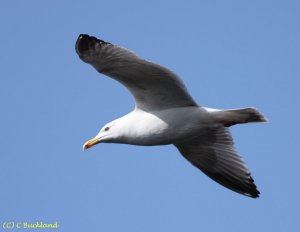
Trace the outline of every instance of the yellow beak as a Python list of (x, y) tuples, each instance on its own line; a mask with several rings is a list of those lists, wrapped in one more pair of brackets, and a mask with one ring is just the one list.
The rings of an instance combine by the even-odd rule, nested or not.
[(84, 143), (83, 148), (85, 150), (101, 142), (101, 138), (94, 138), (92, 139), (91, 139)]

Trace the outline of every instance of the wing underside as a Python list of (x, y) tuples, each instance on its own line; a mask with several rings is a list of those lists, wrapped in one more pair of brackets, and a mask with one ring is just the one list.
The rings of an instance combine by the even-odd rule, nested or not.
[(208, 176), (220, 184), (234, 191), (254, 198), (259, 197), (259, 193), (249, 170), (245, 163), (236, 151), (233, 145), (233, 141), (229, 131), (227, 128), (222, 127), (217, 129), (211, 130), (197, 138), (195, 138), (182, 144), (175, 144), (175, 145), (184, 157)]
[(169, 70), (161, 66), (140, 58), (130, 51), (126, 49), (110, 44), (91, 36), (85, 35), (80, 35), (76, 43), (76, 51), (81, 59), (85, 62), (90, 64), (98, 71), (116, 80), (126, 86), (135, 98), (136, 106), (144, 110), (157, 110), (169, 108), (192, 106), (197, 106), (196, 102), (192, 99), (184, 84), (176, 74)]

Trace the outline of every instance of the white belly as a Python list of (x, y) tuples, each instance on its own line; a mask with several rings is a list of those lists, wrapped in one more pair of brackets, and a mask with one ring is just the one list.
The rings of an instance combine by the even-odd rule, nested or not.
[(139, 145), (155, 145), (172, 144), (197, 135), (205, 130), (205, 128), (211, 127), (213, 123), (212, 119), (207, 111), (200, 107), (186, 107), (184, 108), (179, 108), (169, 109), (161, 111), (145, 112), (141, 110), (137, 110), (125, 116), (129, 118), (127, 125), (127, 133), (124, 137), (122, 143), (125, 143)]

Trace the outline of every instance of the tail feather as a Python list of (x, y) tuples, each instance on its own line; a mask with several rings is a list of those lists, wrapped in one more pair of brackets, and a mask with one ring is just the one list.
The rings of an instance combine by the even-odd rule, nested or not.
[(256, 108), (251, 107), (247, 108), (240, 109), (220, 110), (211, 112), (216, 116), (216, 119), (222, 123), (226, 127), (233, 126), (231, 125), (239, 124), (257, 122), (264, 122), (268, 121), (263, 115), (263, 114), (259, 112)]

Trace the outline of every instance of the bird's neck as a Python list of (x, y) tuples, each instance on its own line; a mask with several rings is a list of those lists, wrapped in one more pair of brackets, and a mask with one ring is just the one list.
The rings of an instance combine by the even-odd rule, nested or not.
[(113, 143), (120, 143), (138, 145), (157, 145), (161, 144), (159, 138), (163, 136), (165, 130), (167, 129), (168, 125), (162, 120), (154, 114), (140, 110), (135, 110), (120, 118), (115, 120), (118, 126), (119, 135)]

